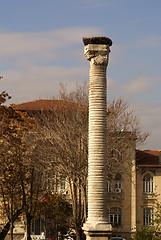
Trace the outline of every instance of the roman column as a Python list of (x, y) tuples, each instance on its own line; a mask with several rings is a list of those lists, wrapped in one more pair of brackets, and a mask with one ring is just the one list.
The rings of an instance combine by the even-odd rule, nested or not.
[(85, 233), (88, 240), (96, 240), (100, 239), (103, 240), (108, 239), (109, 234), (111, 230), (111, 226), (107, 220), (107, 131), (106, 123), (107, 109), (107, 86), (106, 73), (110, 51), (109, 47), (113, 44), (110, 38), (104, 37), (94, 37), (90, 38), (82, 38), (85, 46), (84, 53), (86, 57), (90, 62), (89, 89), (89, 130), (88, 167), (88, 217), (86, 222), (83, 227)]

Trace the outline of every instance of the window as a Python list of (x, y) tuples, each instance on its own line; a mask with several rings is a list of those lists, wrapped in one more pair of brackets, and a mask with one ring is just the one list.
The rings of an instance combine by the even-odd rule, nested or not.
[(116, 174), (115, 179), (115, 192), (117, 193), (121, 193), (122, 186), (121, 181), (121, 176), (118, 172), (118, 174)]
[(146, 174), (143, 179), (143, 192), (146, 193), (152, 193), (153, 191), (153, 178), (150, 174)]
[(111, 191), (111, 186), (109, 181), (107, 181), (107, 192), (110, 193)]
[(153, 224), (154, 216), (153, 208), (144, 208), (143, 211), (143, 221), (144, 225), (152, 225)]
[(112, 191), (111, 186), (112, 176), (113, 175), (109, 174), (107, 176), (107, 192), (110, 193)]
[(62, 194), (66, 194), (67, 193), (66, 190), (66, 183), (65, 179), (62, 179), (60, 183), (60, 187), (59, 192)]
[(57, 192), (57, 186), (58, 188), (57, 184), (58, 186), (56, 175), (50, 174), (52, 173), (44, 172), (43, 174), (43, 178), (42, 187), (45, 192), (50, 192), (48, 191), (53, 192)]
[(61, 183), (60, 186), (61, 190), (65, 190), (66, 188), (66, 183), (64, 179), (60, 181), (62, 182)]
[(113, 208), (107, 210), (108, 216), (108, 222), (112, 224), (112, 226), (115, 226), (116, 227), (121, 225), (122, 223), (122, 209), (117, 207), (113, 207)]

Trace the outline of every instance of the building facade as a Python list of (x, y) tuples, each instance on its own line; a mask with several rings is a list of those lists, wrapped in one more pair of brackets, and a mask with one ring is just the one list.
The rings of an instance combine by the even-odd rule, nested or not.
[(161, 203), (161, 151), (155, 150), (137, 150), (133, 149), (133, 153), (131, 156), (131, 160), (129, 159), (130, 162), (133, 162), (129, 168), (127, 172), (122, 175), (118, 172), (114, 177), (113, 186), (113, 190), (107, 183), (109, 200), (108, 201), (108, 216), (111, 223), (113, 227), (112, 236), (121, 236), (128, 240), (133, 239), (136, 232), (136, 228), (144, 225), (148, 226), (152, 225), (155, 219), (156, 207), (156, 201)]

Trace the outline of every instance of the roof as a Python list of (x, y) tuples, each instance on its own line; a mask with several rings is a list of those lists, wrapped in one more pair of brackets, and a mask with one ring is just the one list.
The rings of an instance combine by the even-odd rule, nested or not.
[[(41, 99), (37, 100), (14, 105), (14, 107), (16, 110), (27, 111), (32, 111), (51, 110), (57, 110), (68, 109), (73, 110), (78, 108), (78, 103), (66, 101), (66, 100), (46, 99)], [(159, 162), (159, 150), (136, 150), (136, 165), (140, 167), (161, 167), (161, 165)]]
[(161, 151), (157, 150), (137, 150), (136, 153), (136, 162), (137, 166), (142, 167), (161, 167), (161, 164), (159, 162), (159, 152)]
[(71, 102), (63, 100), (47, 99), (39, 99), (41, 100), (36, 100), (19, 104), (13, 105), (13, 106), (16, 110), (27, 111), (47, 110), (61, 110), (61, 109), (70, 107), (70, 109), (75, 108), (79, 105), (78, 104), (74, 102)]

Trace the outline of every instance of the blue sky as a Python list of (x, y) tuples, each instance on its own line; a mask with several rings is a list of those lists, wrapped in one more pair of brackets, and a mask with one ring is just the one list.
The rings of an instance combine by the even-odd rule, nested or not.
[(147, 149), (161, 149), (161, 144), (160, 140), (161, 132), (161, 98), (160, 96), (161, 84), (161, 1), (159, 0), (90, 0), (44, 0), (0, 0), (1, 11), (0, 18), (0, 76), (4, 77), (0, 81), (1, 90), (5, 90), (11, 94), (13, 98), (7, 103), (19, 103), (33, 100), (41, 98), (50, 98), (58, 95), (60, 82), (63, 82), (70, 90), (75, 87), (76, 82), (88, 81), (89, 63), (83, 55), (84, 47), (82, 41), (82, 37), (95, 36), (106, 36), (111, 38), (113, 42), (107, 74), (108, 78), (108, 100), (115, 98), (121, 97), (128, 102), (130, 107), (135, 109), (137, 114), (141, 119), (141, 123), (144, 131), (150, 131), (151, 135), (148, 139), (146, 143), (142, 148)]

